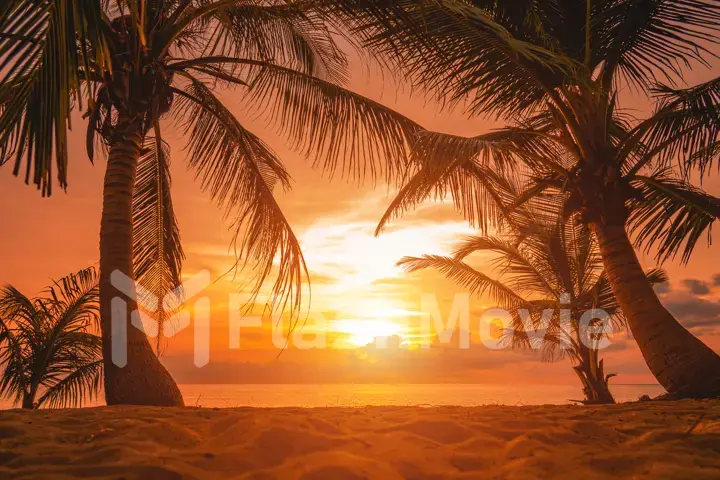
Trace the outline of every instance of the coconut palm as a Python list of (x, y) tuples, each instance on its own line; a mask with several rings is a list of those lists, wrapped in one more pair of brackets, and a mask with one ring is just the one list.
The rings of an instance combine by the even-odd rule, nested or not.
[[(163, 140), (163, 120), (174, 120), (187, 140), (188, 164), (202, 186), (233, 221), (239, 265), (250, 267), (256, 295), (271, 275), (275, 279), (267, 285), (275, 308), (299, 311), (301, 286), (307, 273), (298, 241), (272, 194), (275, 187), (288, 190), (291, 178), (278, 157), (265, 142), (248, 130), (220, 97), (217, 88), (233, 88), (246, 113), (263, 113), (301, 150), (314, 156), (316, 164), (328, 172), (361, 179), (366, 175), (394, 177), (405, 160), (404, 139), (420, 127), (375, 102), (341, 88), (347, 77), (347, 61), (321, 17), (298, 2), (247, 0), (9, 0), (0, 7), (0, 147), (3, 161), (13, 160), (16, 175), (24, 168), (26, 177), (47, 195), (51, 193), (53, 163), (60, 186), (67, 186), (67, 132), (74, 112), (83, 112), (88, 121), (87, 148), (91, 161), (99, 144), (107, 153), (100, 240), (100, 297), (105, 366), (105, 391), (107, 404), (182, 405), (182, 398), (176, 384), (154, 355), (145, 334), (127, 327), (127, 364), (121, 368), (111, 362), (111, 298), (124, 296), (110, 281), (115, 270), (139, 281), (161, 299), (178, 286), (183, 255), (170, 201), (169, 148)], [(127, 303), (127, 313), (135, 310), (136, 302), (132, 294)]]
[[(625, 326), (625, 319), (611, 290), (608, 277), (603, 269), (595, 237), (584, 225), (573, 222), (524, 220), (520, 229), (511, 229), (506, 235), (471, 237), (459, 245), (452, 256), (426, 255), (422, 257), (405, 257), (398, 263), (408, 271), (413, 272), (425, 269), (436, 270), (477, 296), (487, 295), (510, 315), (511, 322), (503, 331), (504, 339), (514, 347), (541, 351), (543, 361), (552, 362), (568, 357), (581, 382), (586, 404), (615, 403), (607, 382), (615, 374), (605, 374), (604, 361), (600, 358), (601, 342), (607, 341), (608, 326), (617, 331)], [(478, 253), (483, 255), (483, 263), (491, 268), (489, 275), (473, 268), (467, 259)], [(661, 269), (649, 271), (646, 278), (652, 284), (666, 282), (666, 276)], [(607, 317), (601, 318), (597, 311), (606, 313)], [(592, 317), (582, 317), (587, 311)]]
[(102, 351), (101, 338), (90, 331), (98, 329), (99, 316), (98, 276), (92, 267), (60, 279), (47, 289), (46, 295), (30, 299), (11, 285), (6, 285), (0, 292), (0, 364), (3, 368), (0, 378), (0, 396), (13, 399), (14, 403), (26, 408), (81, 406), (83, 401), (92, 399), (100, 389), (102, 374)]
[[(365, 43), (451, 107), (461, 106), (470, 116), (493, 114), (509, 126), (471, 139), (431, 132), (423, 135), (414, 148), (415, 168), (378, 228), (431, 195), (451, 195), (465, 216), (483, 228), (497, 221), (515, 206), (499, 207), (502, 192), (496, 190), (486, 168), (505, 173), (523, 190), (518, 205), (549, 193), (563, 197), (565, 218), (576, 216), (596, 234), (608, 279), (650, 370), (668, 391), (676, 396), (703, 397), (720, 395), (720, 357), (678, 323), (660, 302), (644, 274), (633, 246), (655, 251), (662, 262), (679, 254), (686, 263), (698, 241), (707, 234), (720, 214), (720, 201), (688, 181), (695, 168), (706, 174), (717, 155), (720, 112), (719, 80), (688, 89), (676, 89), (660, 85), (680, 80), (686, 67), (705, 63), (713, 54), (708, 50), (720, 40), (720, 3), (716, 0), (520, 0), (516, 1), (402, 0), (392, 3), (370, 0), (355, 0), (326, 8), (345, 19)], [(625, 87), (649, 94), (656, 104), (653, 116), (637, 119), (623, 103), (621, 92)]]

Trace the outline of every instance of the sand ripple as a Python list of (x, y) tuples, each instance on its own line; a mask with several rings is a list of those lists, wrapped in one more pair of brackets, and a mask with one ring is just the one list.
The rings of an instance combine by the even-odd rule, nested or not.
[(120, 407), (28, 412), (16, 410), (0, 412), (0, 479), (45, 479), (60, 480), (73, 478), (126, 480), (227, 479), (351, 480), (372, 479), (525, 479), (542, 478), (593, 479), (616, 478), (663, 478), (720, 479), (720, 402), (683, 401), (628, 404), (608, 407), (552, 406), (519, 407), (437, 408), (391, 407), (296, 409), (176, 409)]

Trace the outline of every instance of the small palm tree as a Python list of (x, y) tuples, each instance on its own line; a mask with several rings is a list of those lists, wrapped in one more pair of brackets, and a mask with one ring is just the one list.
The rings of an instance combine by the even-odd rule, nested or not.
[[(432, 195), (451, 195), (459, 209), (474, 223), (486, 228), (518, 205), (552, 193), (562, 198), (565, 218), (576, 217), (596, 234), (609, 281), (650, 370), (671, 395), (689, 397), (720, 396), (720, 356), (684, 328), (662, 304), (645, 277), (633, 246), (655, 250), (661, 262), (680, 254), (684, 263), (720, 215), (720, 200), (688, 181), (694, 168), (706, 174), (720, 152), (720, 79), (689, 89), (673, 89), (659, 84), (680, 81), (687, 66), (705, 64), (714, 54), (708, 49), (720, 43), (720, 0), (542, 0), (497, 1), (441, 0), (355, 0), (347, 2), (327, 2), (327, 9), (343, 18), (366, 43), (450, 106), (462, 106), (470, 116), (492, 114), (508, 122), (508, 127), (472, 138), (425, 132), (414, 146), (415, 161), (406, 183), (379, 226)], [(620, 92), (625, 86), (646, 93), (656, 101), (654, 115), (637, 119), (631, 110), (622, 108)], [(521, 193), (516, 205), (500, 202), (504, 194), (495, 188), (498, 173), (512, 180)]]
[[(170, 196), (169, 148), (163, 140), (163, 122), (174, 120), (187, 140), (188, 163), (202, 186), (233, 221), (239, 265), (251, 266), (257, 294), (271, 275), (276, 279), (269, 285), (273, 306), (298, 312), (307, 271), (298, 241), (274, 196), (274, 189), (290, 189), (291, 179), (280, 158), (229, 109), (217, 91), (232, 88), (247, 114), (263, 113), (306, 154), (312, 153), (318, 165), (326, 171), (360, 179), (366, 171), (393, 177), (405, 160), (405, 138), (420, 128), (402, 116), (340, 86), (348, 79), (347, 58), (337, 46), (334, 33), (305, 2), (248, 0), (6, 0), (0, 8), (0, 164), (13, 159), (15, 174), (25, 171), (25, 180), (50, 195), (55, 164), (60, 185), (67, 186), (67, 134), (73, 112), (81, 111), (88, 120), (87, 149), (91, 161), (99, 144), (107, 154), (100, 236), (100, 302), (105, 361), (105, 395), (108, 404), (183, 405), (178, 387), (154, 354), (145, 334), (127, 327), (127, 364), (121, 368), (111, 362), (111, 298), (124, 296), (109, 280), (116, 270), (137, 281), (161, 300), (179, 285), (183, 254)], [(129, 299), (127, 313), (135, 310), (135, 300)]]
[(83, 402), (98, 394), (102, 377), (102, 345), (100, 337), (90, 332), (99, 328), (99, 309), (98, 278), (94, 268), (89, 268), (63, 278), (48, 288), (46, 296), (30, 299), (11, 285), (6, 285), (0, 292), (0, 364), (3, 368), (0, 378), (0, 396), (12, 399), (24, 408), (81, 406)]
[[(572, 362), (574, 370), (581, 381), (586, 404), (615, 403), (607, 382), (614, 375), (605, 373), (604, 363), (600, 356), (599, 347), (606, 336), (596, 318), (583, 321), (583, 314), (599, 310), (607, 313), (613, 332), (625, 325), (625, 319), (611, 290), (608, 277), (603, 269), (595, 237), (583, 225), (570, 222), (565, 226), (556, 221), (542, 224), (538, 222), (526, 223), (522, 230), (499, 237), (471, 237), (459, 246), (452, 257), (426, 255), (420, 258), (406, 257), (398, 263), (410, 272), (433, 268), (477, 296), (488, 295), (511, 315), (512, 324), (504, 330), (504, 338), (514, 347), (541, 350), (543, 361), (556, 361), (566, 357)], [(491, 254), (493, 259), (487, 262), (493, 269), (489, 276), (474, 269), (465, 259), (476, 253)], [(653, 270), (646, 275), (650, 283), (661, 283), (667, 281), (663, 270)]]

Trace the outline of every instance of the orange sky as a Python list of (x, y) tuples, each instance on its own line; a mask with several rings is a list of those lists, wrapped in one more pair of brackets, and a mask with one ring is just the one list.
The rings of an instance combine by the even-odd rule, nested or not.
[[(428, 205), (400, 220), (381, 238), (373, 238), (374, 229), (390, 198), (386, 187), (355, 186), (339, 180), (327, 181), (259, 120), (244, 117), (236, 89), (223, 95), (243, 124), (271, 144), (285, 162), (294, 180), (293, 191), (278, 195), (285, 212), (301, 241), (313, 281), (313, 299), (309, 320), (303, 332), (312, 337), (318, 317), (325, 317), (329, 330), (327, 349), (299, 350), (291, 345), (281, 356), (272, 345), (269, 322), (262, 329), (243, 329), (239, 351), (228, 348), (231, 296), (239, 292), (243, 283), (228, 276), (220, 279), (205, 292), (212, 302), (210, 364), (200, 370), (192, 364), (192, 332), (188, 329), (169, 340), (163, 359), (180, 383), (267, 382), (344, 382), (569, 383), (577, 381), (566, 361), (547, 366), (534, 353), (490, 350), (478, 344), (477, 332), (471, 330), (473, 344), (469, 350), (457, 349), (457, 343), (425, 349), (391, 348), (382, 352), (363, 345), (377, 335), (400, 335), (407, 344), (423, 343), (417, 332), (421, 293), (436, 293), (441, 311), (447, 316), (454, 293), (463, 293), (436, 273), (405, 274), (393, 265), (403, 256), (449, 252), (454, 242), (473, 232), (449, 205)], [(72, 134), (68, 193), (57, 190), (51, 199), (42, 199), (37, 191), (11, 175), (11, 168), (0, 169), (0, 191), (3, 199), (0, 227), (0, 283), (12, 283), (28, 294), (35, 294), (53, 279), (97, 262), (104, 160), (92, 167), (84, 151), (84, 125), (78, 117)], [(173, 195), (187, 258), (183, 273), (189, 277), (207, 268), (215, 281), (233, 265), (228, 226), (184, 166), (183, 142), (174, 131), (165, 135), (173, 150)], [(661, 296), (674, 313), (715, 349), (720, 351), (720, 281), (712, 280), (720, 271), (717, 260), (720, 247), (700, 245), (687, 268), (671, 263), (666, 265), (672, 280), (669, 290)], [(429, 129), (460, 135), (478, 135), (494, 125), (485, 119), (468, 119), (460, 112), (440, 112), (438, 104), (406, 89), (396, 94), (395, 85), (362, 75), (358, 69), (352, 88), (401, 112)], [(617, 383), (653, 382), (635, 345), (622, 334), (605, 354), (607, 371), (620, 373)], [(720, 74), (720, 62), (712, 69), (697, 69), (685, 79), (692, 84)], [(493, 303), (484, 298), (472, 300), (472, 322)], [(713, 177), (704, 184), (707, 190), (720, 197), (720, 181)], [(642, 110), (644, 102), (633, 98), (623, 106)], [(653, 264), (650, 257), (642, 256), (646, 267)]]

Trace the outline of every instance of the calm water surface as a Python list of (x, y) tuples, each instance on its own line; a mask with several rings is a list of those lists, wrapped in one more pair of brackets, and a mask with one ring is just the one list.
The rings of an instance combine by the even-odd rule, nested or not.
[[(298, 406), (307, 407), (386, 405), (403, 406), (426, 405), (456, 405), (460, 406), (566, 404), (582, 397), (579, 387), (558, 385), (528, 385), (520, 387), (513, 385), (486, 385), (462, 384), (404, 385), (180, 385), (186, 405), (197, 405), (205, 407), (235, 407), (239, 406), (278, 407)], [(617, 401), (636, 401), (642, 394), (659, 395), (665, 391), (658, 385), (619, 385), (612, 388)]]
[[(357, 407), (371, 405), (415, 406), (454, 405), (463, 406), (565, 404), (582, 397), (579, 386), (549, 385), (488, 385), (464, 384), (410, 385), (406, 384), (392, 385), (245, 385), (187, 385), (179, 385), (186, 405), (223, 408), (248, 406), (253, 407)], [(646, 394), (652, 397), (665, 392), (659, 385), (615, 385), (611, 388), (617, 402), (633, 401)], [(10, 402), (0, 400), (0, 408), (10, 408)], [(102, 401), (87, 405), (103, 405)]]

